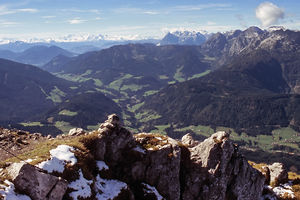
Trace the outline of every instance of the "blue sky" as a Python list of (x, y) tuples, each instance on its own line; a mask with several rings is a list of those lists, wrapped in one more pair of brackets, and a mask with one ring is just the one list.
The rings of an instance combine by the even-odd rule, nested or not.
[(265, 1), (253, 0), (233, 0), (229, 1), (223, 0), (208, 0), (204, 1), (200, 0), (141, 0), (137, 1), (133, 0), (129, 1), (119, 0), (0, 0), (0, 38), (8, 37), (11, 38), (25, 38), (34, 37), (38, 38), (57, 37), (70, 34), (99, 34), (111, 36), (119, 36), (162, 37), (167, 31), (179, 29), (196, 30), (205, 30), (209, 32), (225, 31), (235, 29), (243, 29), (249, 26), (257, 26), (277, 24), (294, 29), (300, 29), (300, 0), (273, 0), (268, 3), (275, 6), (277, 10), (266, 16), (264, 14), (268, 8), (262, 10), (260, 20), (256, 15), (256, 8)]

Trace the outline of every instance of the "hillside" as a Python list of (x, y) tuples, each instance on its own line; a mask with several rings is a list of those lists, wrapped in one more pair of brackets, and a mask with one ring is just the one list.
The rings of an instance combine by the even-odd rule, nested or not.
[(15, 52), (8, 50), (0, 50), (0, 58), (7, 59), (26, 64), (29, 64), (37, 66), (41, 66), (47, 63), (55, 57), (59, 55), (70, 57), (75, 55), (74, 54), (68, 51), (63, 49), (56, 46), (43, 46), (37, 45), (29, 48), (21, 52)]
[(165, 86), (172, 83), (179, 82), (193, 78), (202, 76), (210, 72), (210, 61), (205, 59), (205, 56), (201, 54), (200, 47), (192, 46), (156, 46), (152, 44), (130, 44), (126, 45), (116, 46), (99, 51), (86, 53), (72, 58), (68, 58), (61, 56), (55, 58), (50, 62), (42, 67), (44, 69), (55, 74), (56, 76), (97, 89), (116, 101), (121, 107), (128, 117), (130, 121), (135, 122), (133, 114), (127, 108), (141, 101), (140, 100), (156, 92)]
[(235, 129), (239, 132), (244, 131), (248, 133), (255, 134), (267, 133), (271, 130), (277, 127), (284, 127), (291, 125), (298, 130), (299, 128), (299, 118), (298, 114), (300, 95), (288, 94), (291, 90), (286, 80), (279, 61), (267, 52), (262, 51), (258, 51), (242, 56), (231, 62), (228, 66), (215, 71), (202, 78), (194, 79), (180, 84), (170, 85), (156, 94), (147, 99), (140, 110), (152, 110), (162, 116), (154, 122), (162, 124), (171, 123), (187, 126), (195, 124), (230, 127)]
[(95, 90), (79, 84), (55, 77), (51, 74), (36, 67), (29, 65), (22, 64), (7, 60), (0, 59), (0, 107), (1, 111), (0, 116), (0, 126), (11, 126), (28, 130), (41, 132), (45, 134), (51, 133), (59, 134), (64, 130), (74, 126), (86, 128), (89, 125), (97, 125), (98, 120), (104, 119), (107, 114), (111, 112), (121, 113), (120, 108), (111, 100)]
[(37, 114), (44, 111), (57, 103), (61, 102), (77, 91), (70, 89), (74, 84), (54, 76), (49, 73), (30, 65), (26, 65), (6, 60), (0, 59), (0, 102), (1, 109), (0, 118), (0, 122), (9, 121), (13, 122), (21, 120)]
[(83, 94), (77, 95), (51, 109), (45, 113), (40, 117), (36, 118), (47, 124), (49, 121), (56, 122), (67, 122), (72, 127), (80, 127), (85, 129), (89, 128), (86, 126), (97, 126), (100, 121), (104, 121), (106, 117), (109, 113), (117, 113), (119, 116), (121, 113), (121, 108), (114, 102), (100, 93), (87, 93)]

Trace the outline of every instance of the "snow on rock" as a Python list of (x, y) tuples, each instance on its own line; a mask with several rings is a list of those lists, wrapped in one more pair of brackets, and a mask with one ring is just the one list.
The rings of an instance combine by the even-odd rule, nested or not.
[(99, 170), (100, 171), (104, 170), (108, 170), (109, 168), (104, 161), (97, 161), (97, 166)]
[(148, 193), (152, 193), (156, 195), (157, 200), (163, 200), (163, 198), (159, 193), (156, 188), (145, 183), (141, 183), (145, 186), (146, 189), (144, 189), (144, 192)]
[(91, 191), (91, 187), (90, 186), (93, 182), (92, 180), (88, 180), (84, 178), (81, 170), (80, 169), (79, 174), (80, 176), (78, 180), (72, 182), (67, 186), (70, 188), (76, 190), (72, 192), (68, 195), (71, 197), (75, 200), (75, 199), (77, 200), (79, 197), (86, 198), (90, 197), (92, 195)]
[(282, 184), (279, 186), (273, 188), (274, 193), (278, 196), (282, 197), (284, 196), (288, 196), (290, 198), (294, 198), (295, 196), (292, 190), (292, 186), (291, 188), (292, 183), (289, 182), (289, 183)]
[(76, 164), (77, 160), (73, 152), (71, 151), (74, 151), (74, 148), (67, 145), (58, 145), (57, 148), (50, 150), (50, 154), (51, 156), (50, 160), (45, 161), (37, 165), (38, 167), (43, 169), (51, 173), (54, 171), (56, 171), (61, 173), (64, 171), (64, 167), (69, 161), (72, 165)]
[(118, 196), (123, 189), (127, 189), (127, 184), (123, 182), (115, 180), (111, 180), (103, 179), (98, 175), (96, 178), (95, 187), (97, 191), (96, 198), (99, 200), (108, 200), (113, 199)]
[(12, 200), (31, 200), (31, 198), (26, 195), (16, 194), (14, 190), (15, 190), (15, 188), (14, 184), (6, 180), (5, 179), (5, 184), (9, 186), (1, 185), (0, 186), (0, 198), (1, 200), (1, 195), (5, 198), (3, 199)]

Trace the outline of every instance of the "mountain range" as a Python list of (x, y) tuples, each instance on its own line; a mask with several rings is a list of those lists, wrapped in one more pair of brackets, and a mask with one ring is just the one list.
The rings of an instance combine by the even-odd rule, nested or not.
[(199, 32), (192, 31), (177, 31), (173, 32), (170, 32), (166, 34), (160, 42), (159, 45), (200, 45), (204, 43), (209, 36), (208, 34), (205, 35)]
[(26, 64), (32, 64), (30, 65), (40, 66), (45, 64), (52, 60), (55, 57), (59, 55), (70, 57), (74, 56), (75, 54), (65, 50), (56, 46), (33, 46), (21, 52), (15, 52), (8, 50), (0, 50), (0, 58), (7, 59), (18, 62)]
[[(237, 30), (224, 33), (217, 33), (212, 35), (200, 45), (183, 44), (178, 45), (134, 44), (119, 45), (70, 57), (63, 55), (58, 55), (38, 70), (32, 66), (20, 64), (5, 60), (1, 60), (3, 67), (1, 74), (2, 80), (2, 101), (7, 100), (1, 104), (7, 112), (2, 115), (2, 124), (19, 123), (16, 127), (48, 133), (47, 129), (54, 128), (59, 132), (65, 132), (74, 127), (80, 127), (88, 129), (97, 125), (97, 120), (103, 119), (103, 115), (112, 112), (118, 113), (123, 120), (125, 125), (133, 131), (159, 131), (180, 138), (184, 132), (189, 131), (196, 137), (206, 137), (211, 133), (211, 129), (215, 130), (225, 127), (235, 133), (237, 143), (251, 148), (258, 147), (268, 153), (272, 151), (293, 152), (298, 155), (299, 149), (297, 134), (300, 128), (300, 96), (300, 71), (298, 70), (300, 62), (300, 32), (278, 28), (262, 30), (257, 27), (251, 27), (245, 30)], [(10, 76), (16, 82), (7, 82), (6, 74), (15, 69), (9, 65), (20, 67), (18, 69), (29, 68), (38, 75), (24, 76), (28, 73), (21, 70)], [(30, 114), (30, 109), (36, 100), (36, 110)], [(268, 142), (263, 144), (259, 137), (268, 137)], [(27, 95), (26, 88), (31, 88), (31, 95)], [(291, 158), (287, 156), (289, 165), (292, 166)], [(18, 95), (25, 96), (21, 101)], [(19, 104), (24, 106), (17, 110)], [(281, 137), (277, 137), (278, 130)]]

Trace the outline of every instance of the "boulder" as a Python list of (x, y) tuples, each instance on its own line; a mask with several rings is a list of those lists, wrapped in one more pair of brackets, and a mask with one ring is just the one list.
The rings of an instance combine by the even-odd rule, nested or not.
[(268, 167), (270, 171), (270, 184), (274, 186), (279, 186), (279, 184), (284, 183), (286, 183), (288, 180), (288, 173), (284, 165), (281, 163), (276, 162), (271, 165), (268, 166)]
[(190, 153), (190, 163), (184, 166), (185, 176), (184, 190), (183, 192), (182, 199), (186, 200), (201, 199), (208, 200), (231, 199), (235, 199), (252, 200), (260, 198), (264, 186), (265, 178), (260, 172), (251, 167), (248, 163), (238, 151), (238, 149), (229, 139), (229, 135), (225, 132), (221, 131), (212, 135), (212, 136), (196, 146), (189, 149)]
[(86, 134), (85, 133), (85, 131), (81, 128), (73, 128), (72, 130), (71, 128), (68, 134), (70, 136), (78, 136)]
[(45, 173), (38, 168), (32, 165), (22, 162), (20, 163), (15, 163), (10, 166), (7, 170), (17, 190), (29, 196), (34, 200), (57, 200), (62, 199), (67, 189), (68, 184), (65, 180), (55, 176)]
[(199, 142), (194, 140), (191, 134), (189, 133), (185, 135), (184, 135), (181, 140), (181, 142), (185, 145), (189, 147), (193, 147), (197, 145), (198, 143), (199, 145)]

